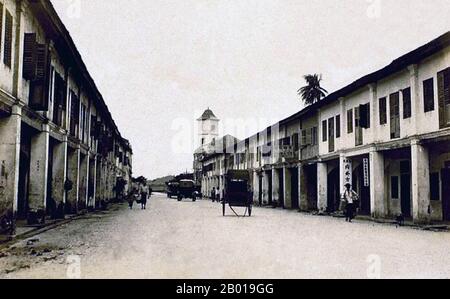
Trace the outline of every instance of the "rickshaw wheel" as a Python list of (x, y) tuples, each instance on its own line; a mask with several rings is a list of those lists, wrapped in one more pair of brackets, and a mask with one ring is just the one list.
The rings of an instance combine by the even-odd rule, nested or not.
[(182, 201), (182, 197), (178, 197), (178, 201), (181, 202)]

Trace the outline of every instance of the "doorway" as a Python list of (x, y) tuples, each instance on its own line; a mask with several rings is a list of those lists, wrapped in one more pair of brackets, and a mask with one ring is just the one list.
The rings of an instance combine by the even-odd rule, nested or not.
[(19, 219), (26, 219), (28, 215), (29, 205), (28, 195), (29, 195), (30, 164), (31, 148), (31, 128), (27, 127), (28, 126), (22, 123), (21, 134), (20, 153), (19, 172), (18, 195), (18, 200), (17, 215)]
[[(443, 216), (443, 220), (446, 221), (450, 221), (450, 184), (446, 183), (442, 183), (442, 200)], [(442, 169), (442, 182), (449, 182), (450, 180), (450, 167)]]
[(284, 179), (283, 170), (276, 170), (278, 175), (278, 182), (279, 186), (278, 191), (279, 206), (283, 208), (285, 208), (284, 201)]
[(259, 206), (262, 206), (263, 204), (263, 177), (261, 174), (259, 177), (259, 183), (258, 187), (259, 189), (258, 196)]
[(46, 207), (46, 211), (47, 215), (49, 215), (53, 218), (55, 217), (56, 209), (56, 203), (53, 199), (53, 165), (54, 151), (55, 141), (51, 138), (49, 144), (48, 166), (47, 186)]
[(269, 205), (273, 205), (273, 196), (272, 192), (273, 188), (272, 183), (272, 174), (270, 171), (268, 174), (268, 197), (269, 201), (268, 203)]
[(332, 213), (338, 210), (340, 205), (340, 190), (339, 186), (340, 180), (339, 174), (340, 172), (340, 168), (336, 167), (328, 174), (327, 187), (328, 196), (327, 207), (327, 212)]
[(291, 205), (292, 209), (299, 209), (299, 181), (298, 170), (297, 168), (293, 168), (288, 171), (290, 171), (291, 179)]
[[(370, 172), (368, 160), (367, 161), (368, 157), (364, 157), (363, 159), (358, 159), (362, 162), (358, 166), (353, 173), (353, 187), (355, 191), (357, 191), (360, 200), (359, 213), (362, 215), (368, 216), (371, 215), (370, 189), (370, 186), (365, 184), (365, 176), (369, 174)], [(367, 170), (365, 170), (365, 165), (367, 165)], [(356, 161), (356, 159), (353, 160)]]
[(403, 161), (400, 163), (401, 179), (401, 183), (400, 181), (401, 187), (401, 209), (403, 216), (408, 217), (412, 217), (411, 204), (411, 165), (409, 161)]

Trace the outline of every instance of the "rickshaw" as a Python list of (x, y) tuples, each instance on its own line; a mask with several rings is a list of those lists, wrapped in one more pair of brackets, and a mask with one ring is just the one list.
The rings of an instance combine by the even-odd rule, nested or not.
[(185, 198), (189, 198), (193, 200), (195, 203), (196, 199), (196, 193), (195, 182), (192, 180), (181, 180), (179, 181), (178, 192), (178, 201), (182, 201), (184, 197)]
[(245, 207), (246, 209), (244, 217), (248, 214), (250, 218), (252, 214), (253, 194), (251, 191), (250, 178), (250, 173), (247, 171), (235, 170), (231, 170), (227, 172), (225, 177), (224, 196), (222, 203), (223, 209), (223, 216), (227, 215), (226, 214), (226, 206), (227, 204), (236, 216), (239, 216), (233, 208), (234, 207)]

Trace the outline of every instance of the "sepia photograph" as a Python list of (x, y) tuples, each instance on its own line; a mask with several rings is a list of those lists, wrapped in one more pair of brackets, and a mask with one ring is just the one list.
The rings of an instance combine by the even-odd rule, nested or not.
[[(168, 294), (208, 297), (216, 295), (273, 295), (284, 290), (281, 282), (305, 279), (335, 280), (450, 279), (450, 16), (450, 0), (0, 0), (0, 280), (148, 280)], [(170, 287), (155, 281), (171, 281)]]

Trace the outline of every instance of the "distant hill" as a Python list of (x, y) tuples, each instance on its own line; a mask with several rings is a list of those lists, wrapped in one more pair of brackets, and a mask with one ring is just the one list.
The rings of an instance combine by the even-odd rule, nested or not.
[(174, 179), (176, 177), (174, 176), (168, 175), (170, 176), (167, 176), (159, 178), (149, 181), (150, 186), (153, 190), (155, 192), (164, 192), (166, 189), (166, 182), (168, 182)]

